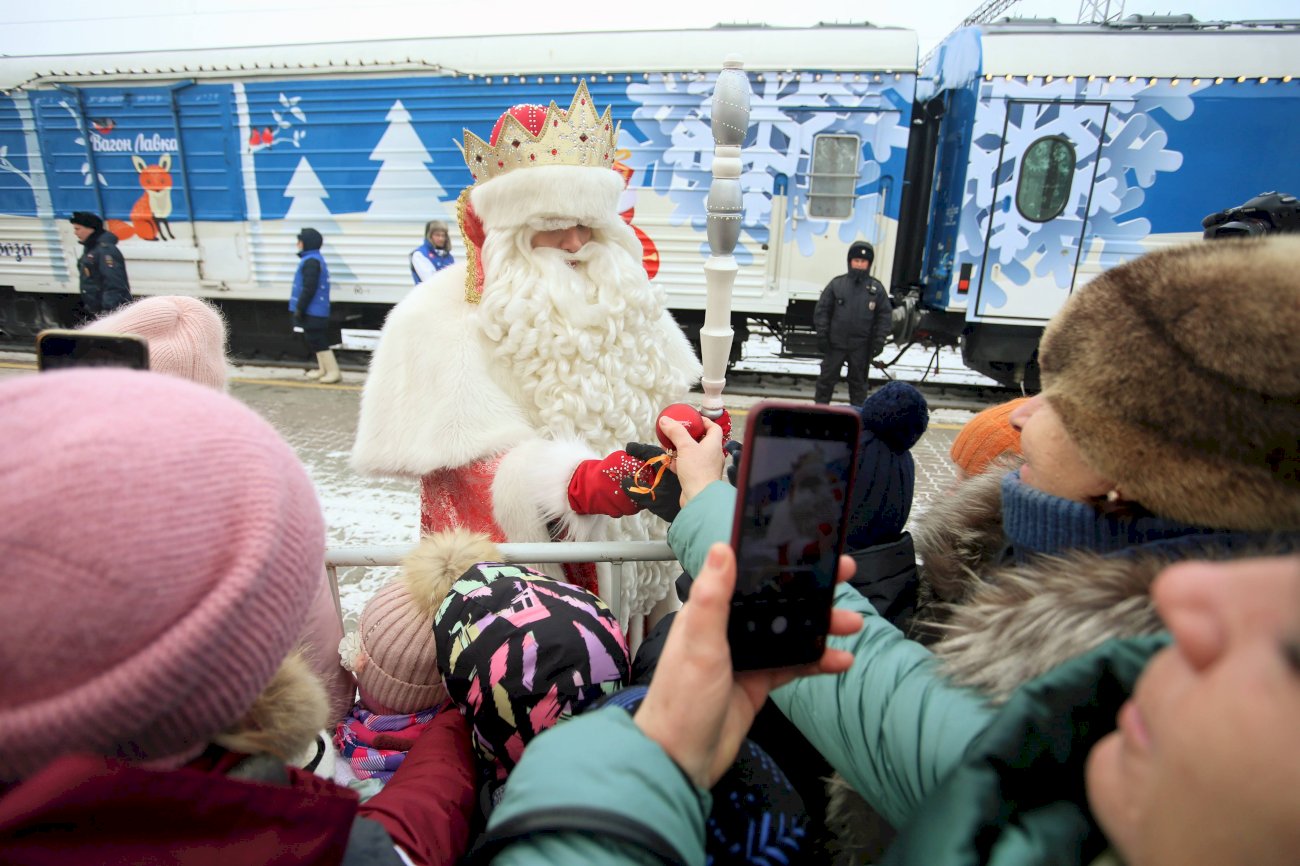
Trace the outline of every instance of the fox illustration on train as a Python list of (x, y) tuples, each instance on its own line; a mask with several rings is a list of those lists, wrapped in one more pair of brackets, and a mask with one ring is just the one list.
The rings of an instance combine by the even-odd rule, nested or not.
[(144, 192), (135, 202), (131, 209), (129, 221), (107, 219), (107, 227), (120, 241), (134, 237), (148, 241), (175, 240), (169, 221), (173, 210), (172, 197), (173, 179), (171, 173), (171, 156), (163, 153), (156, 164), (149, 164), (141, 157), (132, 154), (131, 161), (139, 177), (139, 183)]

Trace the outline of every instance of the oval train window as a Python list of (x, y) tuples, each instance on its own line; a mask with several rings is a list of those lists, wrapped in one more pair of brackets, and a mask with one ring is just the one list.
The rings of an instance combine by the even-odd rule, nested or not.
[(1063, 212), (1069, 197), (1076, 160), (1075, 149), (1068, 139), (1057, 136), (1048, 136), (1033, 142), (1025, 151), (1021, 160), (1019, 180), (1016, 195), (1016, 206), (1021, 215), (1034, 222), (1045, 222), (1055, 218)]

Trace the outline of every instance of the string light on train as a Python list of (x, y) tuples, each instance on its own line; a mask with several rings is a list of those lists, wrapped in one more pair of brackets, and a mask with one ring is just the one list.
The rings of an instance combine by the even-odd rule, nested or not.
[[(1047, 84), (1063, 80), (1071, 84), (1081, 81), (1091, 84), (1097, 82), (1100, 77), (1105, 83), (1113, 84), (1123, 79), (1132, 84), (1141, 83), (1145, 78), (1145, 85), (1153, 87), (1164, 81), (1174, 88), (1184, 84), (1193, 87), (1200, 87), (1211, 82), (1200, 77), (1195, 77), (1188, 80), (1181, 76), (1176, 76), (1165, 79), (1159, 76), (1148, 77), (1135, 75), (1121, 76), (1113, 74), (1102, 76), (1095, 74), (1069, 74), (1062, 77), (1058, 74), (1047, 74), (1039, 75), (1031, 73), (1022, 75), (1011, 73), (999, 74), (985, 73), (982, 80), (990, 84), (1000, 78), (1006, 82), (1022, 81), (1027, 84), (1037, 81)], [(1292, 83), (1294, 76), (1289, 75), (1278, 77), (1262, 76), (1257, 79), (1249, 76), (1239, 76), (1234, 80), (1238, 83), (1256, 82), (1260, 84), (1276, 83)], [(1212, 80), (1212, 84), (1222, 84), (1226, 79), (1220, 75)]]

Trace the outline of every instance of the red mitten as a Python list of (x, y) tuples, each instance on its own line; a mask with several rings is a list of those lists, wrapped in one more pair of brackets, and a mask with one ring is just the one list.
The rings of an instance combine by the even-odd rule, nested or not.
[(627, 516), (637, 513), (641, 507), (629, 498), (621, 486), (622, 478), (637, 475), (644, 466), (643, 462), (631, 456), (625, 450), (617, 450), (601, 460), (587, 460), (579, 463), (570, 480), (568, 488), (568, 500), (571, 508), (578, 514), (602, 514), (613, 517)]

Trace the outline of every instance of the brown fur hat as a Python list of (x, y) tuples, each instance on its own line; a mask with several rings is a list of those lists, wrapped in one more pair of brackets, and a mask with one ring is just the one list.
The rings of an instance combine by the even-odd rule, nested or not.
[(1075, 293), (1048, 326), (1039, 349), (1044, 392), (1090, 466), (1115, 482), (1123, 496), (1162, 516), (1223, 529), (1260, 531), (1300, 529), (1300, 357), (1295, 350), (1300, 327), (1300, 237), (1273, 237), (1205, 242), (1155, 252), (1104, 273)]

